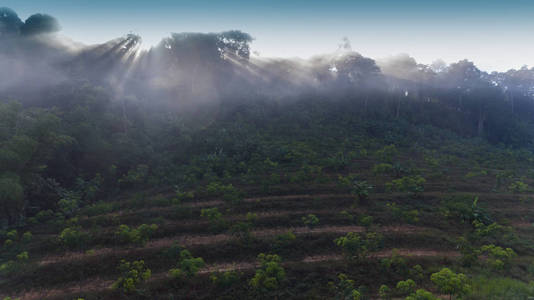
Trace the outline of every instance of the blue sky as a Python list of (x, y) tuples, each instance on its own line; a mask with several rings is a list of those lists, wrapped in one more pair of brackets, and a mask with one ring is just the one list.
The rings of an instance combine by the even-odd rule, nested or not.
[(155, 44), (170, 33), (187, 31), (208, 32), (238, 29), (248, 32), (256, 38), (252, 48), (262, 56), (304, 57), (335, 50), (342, 37), (348, 37), (352, 44), (353, 49), (367, 56), (379, 58), (401, 53), (408, 53), (421, 62), (428, 63), (439, 57), (450, 63), (467, 57), (485, 70), (501, 70), (520, 67), (525, 64), (534, 66), (534, 42), (531, 36), (534, 31), (534, 1), (526, 0), (435, 0), (313, 1), (288, 0), (252, 1), (195, 1), (147, 0), (143, 1), (99, 0), (0, 0), (0, 6), (12, 7), (23, 20), (33, 13), (47, 13), (56, 17), (63, 27), (61, 34), (85, 43), (98, 43), (132, 32), (140, 34), (146, 46)]

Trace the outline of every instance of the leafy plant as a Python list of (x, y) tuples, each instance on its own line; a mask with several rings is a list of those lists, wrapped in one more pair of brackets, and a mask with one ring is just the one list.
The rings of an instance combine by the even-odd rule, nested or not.
[(396, 288), (400, 294), (405, 295), (409, 294), (415, 291), (416, 285), (416, 284), (412, 279), (408, 279), (406, 280), (397, 282)]
[(281, 259), (278, 255), (274, 254), (268, 254), (260, 253), (258, 256), (258, 260), (260, 264), (259, 269), (257, 269), (253, 278), (249, 281), (249, 285), (251, 286), (254, 291), (260, 294), (266, 294), (275, 291), (280, 288), (286, 276), (284, 268), (280, 265)]
[(79, 249), (83, 248), (88, 240), (88, 235), (82, 231), (80, 227), (66, 227), (59, 235), (59, 239), (62, 244), (66, 247), (70, 249)]
[(129, 262), (123, 259), (120, 263), (119, 268), (118, 268), (121, 274), (119, 278), (113, 283), (112, 288), (123, 292), (127, 294), (137, 291), (142, 283), (148, 280), (151, 276), (151, 270), (146, 267), (143, 260)]
[(196, 275), (201, 268), (204, 267), (205, 263), (203, 259), (199, 257), (194, 258), (188, 250), (182, 250), (180, 253), (180, 258), (177, 264), (177, 267), (169, 270), (169, 273), (172, 278), (182, 280), (186, 278), (190, 278)]
[(371, 232), (363, 234), (351, 232), (345, 235), (334, 240), (335, 244), (341, 247), (346, 257), (350, 260), (360, 260), (367, 257), (370, 253), (376, 251), (379, 247), (383, 239), (381, 235), (376, 233)]
[(135, 229), (128, 226), (124, 224), (120, 224), (115, 234), (115, 235), (119, 243), (126, 244), (132, 244), (143, 245), (147, 243), (151, 235), (159, 228), (156, 224), (146, 225), (148, 224), (143, 224), (139, 226)]
[(438, 272), (431, 274), (431, 281), (439, 288), (440, 292), (448, 294), (449, 298), (456, 297), (461, 297), (466, 295), (470, 293), (471, 287), (468, 283), (467, 277), (461, 273), (455, 273), (448, 268), (443, 268)]
[(302, 221), (307, 227), (312, 228), (318, 225), (319, 223), (319, 219), (316, 215), (312, 214), (308, 214), (307, 216), (302, 217)]

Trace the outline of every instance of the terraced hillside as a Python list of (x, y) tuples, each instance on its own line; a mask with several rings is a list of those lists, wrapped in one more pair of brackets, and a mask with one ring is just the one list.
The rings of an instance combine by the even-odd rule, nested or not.
[[(200, 182), (194, 188), (182, 191), (171, 187), (145, 188), (117, 195), (112, 201), (98, 202), (81, 208), (68, 217), (46, 212), (38, 214), (25, 225), (7, 232), (3, 240), (0, 294), (4, 297), (27, 299), (113, 299), (128, 298), (151, 299), (242, 299), (253, 298), (304, 299), (347, 298), (375, 299), (404, 298), (420, 288), (446, 298), (450, 294), (475, 299), (526, 299), (534, 290), (528, 282), (534, 278), (534, 200), (529, 186), (533, 184), (528, 168), (509, 153), (501, 153), (497, 160), (506, 159), (514, 169), (489, 168), (495, 158), (487, 158), (474, 169), (472, 157), (455, 156), (454, 167), (446, 162), (452, 158), (441, 154), (384, 146), (371, 153), (352, 158), (339, 171), (326, 167), (293, 169), (271, 165), (266, 173), (250, 177), (236, 177)], [(467, 275), (465, 286), (451, 290), (441, 287), (432, 275), (445, 268)], [(122, 259), (128, 262), (143, 261), (144, 265), (135, 274), (119, 269)], [(122, 275), (131, 278), (131, 283), (114, 284)], [(260, 253), (278, 255), (274, 257), (258, 259)], [(339, 237), (346, 237), (344, 246)], [(403, 160), (404, 166), (395, 163)]]

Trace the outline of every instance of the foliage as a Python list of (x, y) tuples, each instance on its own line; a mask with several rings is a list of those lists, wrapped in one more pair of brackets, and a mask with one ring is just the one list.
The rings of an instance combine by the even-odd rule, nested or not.
[(179, 280), (181, 280), (194, 277), (202, 267), (204, 267), (205, 263), (203, 259), (199, 257), (194, 258), (188, 250), (182, 250), (180, 253), (180, 257), (176, 268), (169, 269), (169, 273), (172, 278)]
[(83, 248), (88, 241), (89, 237), (80, 227), (66, 227), (59, 235), (59, 239), (62, 244), (66, 247), (70, 249), (79, 249)]
[(378, 291), (378, 294), (381, 299), (387, 300), (391, 298), (391, 290), (388, 286), (383, 284), (384, 285), (381, 285)]
[(230, 271), (215, 273), (210, 274), (210, 279), (213, 284), (221, 288), (228, 288), (240, 282), (243, 275), (242, 273), (232, 270)]
[(378, 250), (383, 238), (380, 234), (375, 233), (371, 232), (363, 234), (351, 232), (346, 234), (346, 236), (340, 237), (334, 240), (335, 244), (341, 247), (346, 257), (350, 260), (360, 260), (365, 258), (372, 252)]
[(502, 277), (497, 277), (493, 274), (490, 276), (478, 275), (471, 279), (472, 285), (472, 294), (473, 298), (480, 299), (496, 300), (505, 299), (527, 299), (534, 296), (534, 285), (532, 282), (528, 283), (515, 279)]
[(127, 294), (137, 291), (142, 283), (148, 280), (151, 276), (151, 270), (146, 267), (144, 261), (140, 260), (131, 262), (126, 261), (123, 259), (120, 263), (119, 268), (118, 268), (121, 274), (119, 278), (113, 283), (112, 288), (120, 290)]
[(17, 260), (21, 262), (24, 262), (28, 260), (29, 258), (28, 252), (26, 251), (24, 251), (16, 255)]
[(308, 214), (307, 216), (302, 217), (302, 221), (306, 227), (312, 228), (318, 225), (319, 223), (319, 219), (316, 215), (312, 214)]
[(222, 217), (222, 213), (217, 209), (219, 208), (213, 207), (215, 208), (211, 208), (201, 209), (201, 215), (199, 215), (203, 218), (207, 218), (209, 220), (210, 224), (209, 226), (211, 231), (217, 232), (224, 229), (227, 226), (226, 223)]
[(398, 251), (397, 249), (393, 249), (392, 254), (390, 257), (383, 258), (380, 262), (382, 267), (388, 273), (393, 273), (401, 275), (405, 275), (407, 271), (407, 264), (405, 259), (399, 255)]
[(385, 185), (387, 191), (410, 192), (416, 194), (420, 193), (424, 191), (424, 186), (426, 179), (419, 175), (415, 175), (411, 176), (405, 176), (398, 179), (395, 179)]
[(411, 294), (404, 299), (409, 300), (436, 300), (439, 299), (430, 292), (423, 289), (418, 289), (418, 290)]
[(32, 239), (33, 236), (31, 232), (29, 231), (25, 232), (22, 236), (21, 240), (25, 243), (29, 243)]
[(115, 236), (120, 244), (129, 244), (144, 245), (158, 228), (157, 224), (146, 225), (148, 224), (143, 224), (135, 228), (131, 228), (124, 224), (120, 224), (115, 234)]
[(388, 163), (380, 163), (373, 166), (372, 171), (375, 174), (389, 174), (393, 172), (393, 165), (392, 165)]
[(406, 280), (397, 282), (396, 288), (400, 294), (406, 295), (411, 293), (415, 291), (416, 285), (416, 284), (412, 279), (408, 279)]
[(488, 256), (488, 262), (491, 267), (496, 270), (501, 270), (506, 268), (510, 265), (510, 261), (517, 255), (511, 248), (503, 248), (499, 246), (493, 244), (488, 245), (481, 246), (480, 253)]
[(282, 284), (286, 277), (284, 268), (280, 265), (281, 259), (278, 255), (274, 254), (268, 254), (260, 253), (258, 256), (258, 260), (260, 265), (259, 269), (257, 269), (253, 278), (249, 282), (249, 284), (254, 291), (260, 294), (265, 294), (270, 292), (275, 291), (280, 288)]
[(464, 296), (470, 293), (471, 287), (468, 283), (467, 277), (461, 273), (455, 273), (448, 268), (443, 268), (438, 272), (431, 274), (431, 281), (436, 285), (437, 285), (440, 292), (445, 293), (451, 296), (455, 296), (460, 297)]
[(273, 242), (273, 246), (272, 246), (275, 251), (281, 251), (285, 249), (289, 249), (293, 243), (296, 239), (296, 236), (291, 230), (281, 234), (276, 235)]
[(218, 182), (212, 182), (206, 186), (206, 193), (210, 196), (222, 196), (223, 200), (228, 203), (234, 205), (240, 203), (243, 198), (243, 193), (231, 184), (225, 185)]

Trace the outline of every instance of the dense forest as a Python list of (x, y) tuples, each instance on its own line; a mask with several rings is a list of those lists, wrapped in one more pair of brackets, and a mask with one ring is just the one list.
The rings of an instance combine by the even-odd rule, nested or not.
[(141, 37), (132, 34), (98, 45), (80, 45), (56, 34), (58, 23), (52, 16), (37, 14), (23, 21), (11, 9), (0, 8), (0, 284), (0, 296), (28, 299), (115, 299), (119, 297), (146, 299), (243, 299), (247, 298), (286, 299), (372, 299), (379, 298), (434, 299), (438, 296), (468, 299), (526, 299), (534, 295), (534, 258), (532, 185), (534, 181), (534, 68), (489, 73), (481, 71), (471, 62), (420, 64), (406, 54), (377, 61), (354, 52), (347, 41), (335, 51), (306, 60), (261, 58), (250, 54), (251, 35), (237, 30), (218, 33), (176, 33), (149, 50), (140, 50)]

